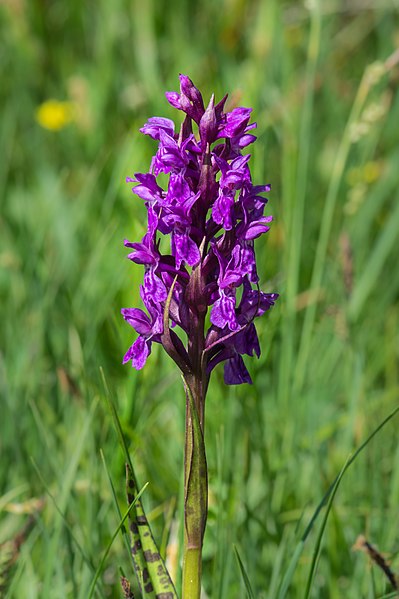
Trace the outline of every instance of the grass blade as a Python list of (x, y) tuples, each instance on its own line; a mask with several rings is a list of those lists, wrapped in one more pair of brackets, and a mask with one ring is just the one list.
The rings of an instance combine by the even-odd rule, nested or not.
[(304, 598), (309, 599), (311, 588), (317, 568), (320, 556), (320, 552), (323, 535), (325, 530), (328, 518), (332, 505), (335, 496), (343, 476), (347, 469), (350, 457), (348, 458), (341, 471), (336, 479), (328, 500), (327, 506), (317, 539), (313, 554), (310, 570), (308, 577)]
[(124, 454), (125, 460), (129, 465), (132, 471), (134, 472), (133, 467), (127, 445), (122, 429), (122, 427), (117, 413), (112, 395), (105, 378), (104, 369), (100, 367), (100, 372), (104, 388), (108, 407), (111, 414), (112, 418), (118, 437), (120, 444)]
[[(102, 450), (100, 450), (100, 453), (109, 483), (113, 499), (114, 505), (120, 522), (122, 519), (122, 514), (120, 510), (118, 501), (114, 485), (107, 465), (104, 454)], [(123, 535), (125, 543), (129, 556), (131, 555), (130, 550), (130, 539), (125, 527), (122, 527), (121, 531)]]
[(278, 595), (277, 594), (277, 599), (285, 599), (296, 569), (299, 560), (303, 550), (304, 542), (301, 538), (295, 549), (281, 584)]
[(55, 509), (62, 519), (75, 546), (82, 558), (85, 563), (93, 573), (95, 570), (94, 565), (90, 558), (86, 553), (74, 534), (69, 522), (64, 512), (62, 511), (44, 478), (38, 466), (31, 456), (31, 461), (34, 468), (38, 477), (41, 482), (46, 493), (51, 500), (53, 504)]
[(241, 574), (246, 590), (248, 599), (255, 599), (255, 596), (252, 589), (249, 578), (244, 565), (239, 554), (238, 550), (236, 546), (234, 546), (234, 548), (235, 554), (237, 559)]
[(115, 539), (122, 528), (126, 520), (129, 516), (135, 505), (139, 500), (142, 494), (148, 485), (148, 483), (146, 483), (141, 490), (137, 493), (135, 497), (132, 501), (113, 534), (109, 543), (104, 553), (100, 563), (96, 571), (92, 581), (88, 595), (88, 599), (91, 599), (95, 591), (97, 581), (101, 573), (108, 555)]

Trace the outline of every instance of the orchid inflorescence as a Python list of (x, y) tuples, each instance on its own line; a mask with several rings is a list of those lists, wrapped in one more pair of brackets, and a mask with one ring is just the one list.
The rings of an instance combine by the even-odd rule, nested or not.
[[(186, 381), (193, 377), (202, 381), (202, 395), (205, 394), (211, 372), (218, 363), (224, 362), (224, 377), (227, 384), (252, 383), (242, 356), (260, 355), (260, 347), (254, 321), (273, 305), (279, 295), (260, 291), (253, 241), (268, 231), (272, 216), (263, 216), (267, 199), (262, 195), (270, 190), (270, 185), (253, 185), (248, 164), (251, 155), (243, 155), (242, 150), (257, 139), (252, 133), (257, 123), (249, 124), (252, 109), (239, 107), (225, 113), (226, 96), (215, 106), (213, 94), (206, 109), (201, 93), (187, 76), (180, 74), (180, 92), (166, 92), (168, 103), (186, 115), (178, 133), (172, 120), (160, 117), (150, 118), (140, 131), (159, 142), (148, 173), (137, 173), (126, 181), (134, 183), (133, 192), (144, 201), (148, 214), (148, 229), (140, 243), (125, 241), (125, 246), (133, 250), (127, 258), (145, 267), (144, 282), (139, 291), (148, 313), (138, 308), (122, 309), (123, 318), (140, 334), (124, 356), (124, 363), (131, 361), (135, 369), (141, 369), (150, 355), (152, 342), (160, 343), (180, 368)], [(170, 236), (170, 254), (161, 253), (160, 236)], [(167, 190), (163, 189), (156, 179), (161, 172), (169, 175)], [(185, 344), (176, 332), (180, 328), (188, 338)], [(205, 318), (210, 307), (209, 321)]]

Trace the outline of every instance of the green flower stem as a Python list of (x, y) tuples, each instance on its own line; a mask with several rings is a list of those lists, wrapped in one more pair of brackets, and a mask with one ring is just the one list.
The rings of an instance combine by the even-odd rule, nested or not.
[(207, 478), (207, 468), (203, 432), (203, 427), (201, 426), (199, 414), (203, 413), (203, 400), (201, 396), (194, 398), (195, 391), (198, 387), (185, 381), (186, 399), (185, 454), (184, 458), (185, 478), (185, 498), (184, 521), (185, 528), (184, 537), (182, 599), (200, 599), (202, 566), (202, 546), (207, 516), (207, 495), (208, 491)]
[(182, 595), (183, 599), (200, 599), (201, 589), (202, 559), (202, 547), (196, 548), (189, 548), (185, 547), (183, 566), (183, 576)]

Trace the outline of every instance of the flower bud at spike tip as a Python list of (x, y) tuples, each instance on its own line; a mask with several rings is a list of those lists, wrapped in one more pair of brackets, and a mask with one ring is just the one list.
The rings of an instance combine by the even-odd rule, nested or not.
[(202, 95), (198, 89), (194, 85), (190, 78), (184, 75), (180, 74), (179, 77), (180, 81), (181, 93), (187, 97), (199, 111), (204, 111), (204, 105)]
[(215, 110), (214, 105), (214, 95), (212, 94), (209, 104), (202, 117), (199, 126), (200, 137), (203, 144), (211, 144), (215, 141), (217, 134), (217, 123)]
[[(259, 290), (254, 240), (268, 232), (272, 217), (263, 213), (268, 200), (264, 196), (271, 188), (267, 185), (253, 185), (249, 164), (250, 156), (241, 152), (257, 138), (250, 132), (257, 124), (249, 122), (252, 109), (241, 107), (225, 112), (226, 95), (216, 106), (213, 94), (205, 111), (201, 93), (187, 76), (180, 74), (180, 92), (166, 92), (166, 98), (173, 107), (185, 113), (183, 124), (176, 126), (171, 119), (152, 116), (140, 131), (159, 144), (148, 173), (137, 173), (126, 180), (134, 184), (133, 191), (146, 206), (148, 217), (147, 231), (140, 243), (125, 240), (125, 245), (132, 250), (128, 256), (130, 260), (144, 266), (144, 281), (139, 291), (146, 311), (136, 308), (122, 310), (125, 319), (139, 335), (124, 356), (124, 362), (131, 361), (135, 369), (141, 369), (150, 355), (153, 342), (161, 344), (186, 376), (201, 381), (205, 391), (212, 370), (219, 363), (224, 363), (225, 383), (238, 384), (251, 381), (242, 356), (260, 355), (260, 347), (254, 321), (272, 307), (279, 296), (275, 293), (267, 294)], [(163, 173), (167, 176), (167, 185), (162, 187), (156, 178)], [(210, 327), (205, 328), (207, 310), (210, 316)], [(162, 238), (169, 239), (169, 250), (165, 249), (168, 244), (160, 243)]]

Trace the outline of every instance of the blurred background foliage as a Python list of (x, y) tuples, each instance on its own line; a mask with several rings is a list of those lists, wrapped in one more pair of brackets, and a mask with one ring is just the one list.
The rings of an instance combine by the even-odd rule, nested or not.
[[(237, 545), (257, 597), (274, 599), (297, 542), (317, 504), (347, 457), (398, 403), (399, 181), (399, 5), (397, 0), (310, 0), (296, 3), (287, 0), (157, 1), (2, 0), (0, 4), (1, 50), (0, 273), (1, 337), (0, 370), (0, 545), (8, 551), (1, 590), (5, 597), (87, 598), (92, 578), (119, 520), (100, 454), (101, 449), (124, 513), (124, 460), (108, 410), (100, 367), (113, 396), (141, 484), (150, 481), (143, 497), (155, 531), (174, 577), (179, 578), (179, 566), (184, 400), (178, 372), (156, 347), (145, 369), (138, 373), (120, 362), (135, 333), (120, 318), (120, 307), (138, 306), (142, 269), (127, 262), (123, 239), (138, 240), (145, 230), (145, 209), (123, 179), (147, 170), (155, 145), (137, 131), (150, 115), (166, 116), (181, 121), (164, 99), (164, 90), (177, 90), (179, 71), (189, 75), (207, 99), (213, 91), (219, 99), (228, 91), (231, 105), (253, 106), (259, 140), (251, 150), (254, 182), (272, 182), (269, 210), (275, 219), (267, 241), (257, 245), (262, 290), (281, 293), (277, 306), (259, 322), (262, 356), (248, 364), (255, 385), (226, 389), (219, 371), (214, 374), (208, 397), (206, 435), (210, 473), (210, 511), (205, 545), (204, 596), (215, 599), (246, 597), (232, 547)], [(399, 455), (397, 418), (374, 439), (348, 472), (335, 499), (311, 596), (318, 598), (381, 597), (388, 588), (382, 573), (370, 567), (364, 556), (350, 550), (361, 532), (391, 556), (393, 569), (399, 570)], [(96, 591), (97, 597), (119, 597), (118, 566), (134, 579), (128, 553), (119, 537), (112, 547)], [(296, 571), (288, 597), (303, 597), (315, 540), (311, 534)]]

